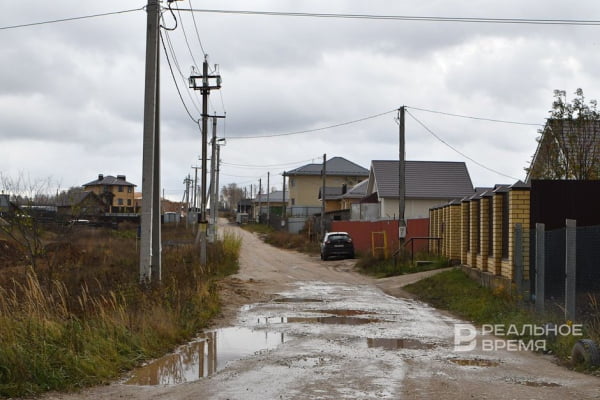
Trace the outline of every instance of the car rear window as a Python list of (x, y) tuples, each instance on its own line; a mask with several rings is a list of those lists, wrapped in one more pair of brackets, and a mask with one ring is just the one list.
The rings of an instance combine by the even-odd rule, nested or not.
[(328, 238), (328, 240), (345, 240), (349, 239), (349, 236), (347, 235), (330, 235)]

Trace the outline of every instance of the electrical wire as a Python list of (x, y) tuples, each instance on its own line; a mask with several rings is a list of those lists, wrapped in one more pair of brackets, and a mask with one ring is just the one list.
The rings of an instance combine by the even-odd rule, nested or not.
[(444, 115), (449, 116), (462, 118), (482, 121), (502, 123), (519, 125), (532, 126), (545, 126), (544, 124), (519, 122), (504, 120), (493, 119), (480, 117), (476, 117), (450, 113), (446, 112), (432, 110), (414, 107), (410, 106), (406, 106), (405, 108), (410, 109), (426, 112)]
[[(186, 77), (184, 76), (178, 61), (174, 48), (170, 39), (170, 36), (168, 32), (165, 32), (166, 40), (169, 49), (172, 56), (173, 62), (182, 80), (185, 88), (186, 87), (187, 81)], [(198, 114), (202, 114), (199, 107), (195, 101), (190, 91), (186, 89), (186, 92)], [(166, 49), (165, 52), (166, 54)]]
[(250, 136), (231, 136), (227, 139), (250, 139), (265, 138), (287, 136), (303, 134), (316, 132), (339, 127), (353, 124), (376, 118), (385, 115), (396, 112), (397, 109), (392, 110), (369, 116), (354, 120), (336, 124), (318, 128), (306, 130), (285, 133), (273, 134)]
[(251, 168), (265, 168), (278, 167), (294, 165), (308, 162), (312, 162), (316, 157), (307, 160), (303, 160), (292, 162), (279, 164), (259, 165), (254, 165), (238, 164), (232, 163), (222, 162), (222, 164), (230, 166), (244, 167)]
[(479, 17), (450, 17), (428, 16), (390, 15), (362, 14), (322, 13), (298, 12), (261, 11), (251, 10), (234, 10), (212, 9), (193, 9), (191, 8), (184, 11), (204, 13), (210, 13), (244, 15), (276, 16), (295, 17), (324, 18), (349, 19), (383, 20), (402, 21), (433, 22), (481, 23), (496, 24), (519, 24), (542, 25), (559, 25), (582, 26), (596, 26), (600, 25), (600, 20), (568, 19), (549, 19), (527, 18), (501, 18)]
[(129, 13), (133, 12), (142, 11), (146, 9), (146, 5), (140, 8), (124, 10), (111, 12), (88, 15), (72, 17), (30, 23), (22, 24), (7, 26), (0, 27), (0, 30), (6, 30), (19, 28), (36, 26), (57, 23), (67, 22), (108, 16)]
[(167, 60), (168, 65), (171, 73), (172, 78), (176, 88), (179, 95), (179, 97), (188, 115), (192, 121), (199, 124), (199, 119), (194, 119), (183, 98), (175, 77), (173, 69), (167, 51), (163, 37), (162, 32), (159, 32), (162, 45), (165, 53), (165, 57)]
[(186, 44), (193, 62), (193, 65), (197, 68), (198, 68), (198, 64), (193, 54), (185, 29), (183, 21), (183, 19), (181, 16), (181, 12), (177, 9), (178, 12), (181, 28), (185, 41)]
[(468, 156), (448, 143), (436, 134), (422, 122), (413, 115), (407, 110), (406, 113), (409, 115), (429, 133), (442, 143), (463, 157), (469, 160), (479, 166), (487, 170), (502, 176), (518, 181), (519, 179), (503, 173), (499, 171), (493, 169), (479, 162)]
[[(193, 23), (195, 28), (196, 34), (198, 41), (203, 53), (203, 55), (206, 55), (207, 54), (205, 50), (204, 49), (200, 36), (199, 32), (195, 18), (193, 11), (191, 14), (192, 15)], [(189, 0), (190, 6), (190, 11), (193, 9), (192, 2), (193, 1)]]

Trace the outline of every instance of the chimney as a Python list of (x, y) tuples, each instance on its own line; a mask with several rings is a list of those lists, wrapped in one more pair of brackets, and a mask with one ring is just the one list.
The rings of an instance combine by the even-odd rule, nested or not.
[(98, 176), (98, 180), (101, 181), (102, 181), (104, 177), (103, 174), (99, 174)]
[(126, 181), (124, 180), (126, 180), (126, 176), (124, 175), (117, 175), (117, 179), (120, 180)]

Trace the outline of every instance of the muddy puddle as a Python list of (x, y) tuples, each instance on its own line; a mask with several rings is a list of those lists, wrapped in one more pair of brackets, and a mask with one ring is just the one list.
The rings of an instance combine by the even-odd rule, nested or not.
[(499, 362), (483, 359), (452, 359), (448, 361), (450, 361), (455, 364), (462, 366), (467, 366), (488, 367), (494, 367), (499, 365)]
[(180, 347), (173, 353), (156, 360), (143, 367), (134, 370), (133, 375), (124, 383), (134, 385), (174, 385), (197, 380), (211, 375), (224, 368), (229, 361), (237, 360), (262, 350), (272, 349), (292, 338), (281, 333), (265, 331), (256, 331), (248, 328), (238, 327), (229, 327), (210, 332), (198, 337), (197, 340)]
[(365, 318), (341, 316), (331, 315), (333, 316), (313, 317), (261, 317), (256, 320), (258, 325), (281, 324), (291, 323), (324, 324), (351, 325), (361, 325), (378, 322), (382, 320), (371, 318)]
[(417, 350), (433, 349), (436, 345), (429, 343), (425, 343), (415, 339), (408, 339), (404, 338), (400, 339), (392, 338), (367, 338), (367, 346), (370, 348), (382, 348), (386, 350), (398, 350), (402, 349)]

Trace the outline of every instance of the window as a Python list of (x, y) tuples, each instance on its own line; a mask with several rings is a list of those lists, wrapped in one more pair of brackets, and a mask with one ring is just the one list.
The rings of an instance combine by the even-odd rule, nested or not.
[(127, 186), (127, 193), (132, 193), (133, 189), (130, 185), (128, 188)]
[(123, 192), (124, 190), (123, 186), (121, 185), (119, 185), (118, 188), (118, 192)]
[(128, 199), (127, 201), (127, 205), (130, 206), (132, 205), (132, 203), (131, 199)]
[(294, 178), (290, 178), (289, 183), (290, 187), (295, 187), (295, 180)]
[(291, 200), (291, 204), (292, 206), (295, 205), (295, 198), (292, 198)]
[(124, 204), (122, 197), (121, 199), (120, 197), (117, 201), (118, 205), (121, 206)]

